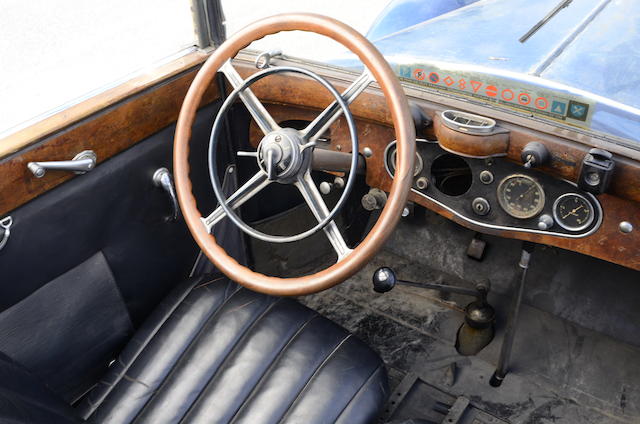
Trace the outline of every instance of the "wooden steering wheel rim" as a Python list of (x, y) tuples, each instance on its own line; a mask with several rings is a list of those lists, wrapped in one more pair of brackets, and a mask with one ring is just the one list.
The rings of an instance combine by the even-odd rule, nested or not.
[[(188, 228), (203, 252), (229, 278), (252, 290), (273, 295), (292, 296), (314, 293), (331, 287), (349, 278), (364, 266), (378, 251), (392, 232), (401, 216), (412, 183), (415, 148), (415, 130), (406, 96), (394, 72), (379, 51), (359, 33), (350, 27), (334, 19), (315, 14), (296, 13), (277, 15), (260, 20), (242, 29), (217, 48), (202, 66), (191, 85), (181, 108), (176, 129), (174, 145), (174, 170), (177, 195)], [(252, 42), (271, 34), (294, 30), (313, 32), (330, 38), (340, 43), (357, 55), (374, 76), (385, 96), (394, 124), (397, 142), (396, 169), (388, 200), (378, 220), (364, 240), (347, 256), (330, 267), (310, 275), (288, 278), (271, 277), (255, 272), (240, 264), (225, 251), (208, 232), (200, 219), (202, 215), (197, 208), (189, 175), (188, 159), (192, 125), (205, 90), (210, 86), (217, 72), (223, 64)]]

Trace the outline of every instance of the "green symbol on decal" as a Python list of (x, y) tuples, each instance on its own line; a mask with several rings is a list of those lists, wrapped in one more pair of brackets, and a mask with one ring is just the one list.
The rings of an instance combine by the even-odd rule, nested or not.
[(551, 111), (554, 113), (564, 116), (566, 111), (566, 103), (554, 100), (552, 104)]

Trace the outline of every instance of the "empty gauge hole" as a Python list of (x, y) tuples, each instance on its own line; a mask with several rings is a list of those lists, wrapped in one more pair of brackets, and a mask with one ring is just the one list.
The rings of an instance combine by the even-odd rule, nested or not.
[(451, 154), (444, 154), (434, 160), (431, 167), (431, 175), (433, 183), (438, 190), (443, 193), (450, 196), (459, 196), (465, 194), (470, 188), (472, 184), (472, 175), (470, 167), (464, 159), (458, 156)]

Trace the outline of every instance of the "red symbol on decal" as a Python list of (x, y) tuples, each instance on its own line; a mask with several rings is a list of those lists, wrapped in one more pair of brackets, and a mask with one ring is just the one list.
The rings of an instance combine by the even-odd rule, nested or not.
[(531, 97), (526, 93), (520, 93), (518, 96), (518, 102), (522, 105), (528, 105), (531, 101)]
[(470, 81), (471, 84), (473, 89), (474, 93), (477, 93), (480, 88), (482, 87), (483, 83), (478, 81)]
[(455, 81), (451, 76), (447, 76), (444, 80), (445, 84), (448, 86), (450, 86), (455, 83)]
[(425, 76), (426, 76), (425, 73), (423, 69), (415, 69), (413, 74), (415, 79), (420, 80), (424, 80)]
[(493, 86), (487, 86), (486, 89), (486, 95), (492, 97), (496, 97), (498, 93), (498, 91), (497, 87)]
[(435, 72), (431, 72), (428, 77), (429, 81), (434, 84), (437, 84), (440, 80), (439, 75)]
[(542, 97), (538, 97), (535, 101), (535, 105), (537, 108), (542, 110), (547, 109), (548, 105), (548, 101), (546, 98)]
[(464, 90), (466, 87), (466, 81), (464, 79), (460, 79), (458, 82), (458, 87), (462, 90)]
[(503, 89), (501, 95), (502, 99), (506, 101), (510, 101), (514, 99), (515, 95), (513, 91), (510, 89)]

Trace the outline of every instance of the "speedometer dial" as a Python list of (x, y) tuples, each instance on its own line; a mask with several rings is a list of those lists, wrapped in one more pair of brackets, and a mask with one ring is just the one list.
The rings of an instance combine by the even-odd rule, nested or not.
[(514, 174), (503, 179), (499, 185), (497, 191), (498, 200), (500, 205), (506, 213), (515, 218), (524, 219), (532, 218), (538, 214), (543, 210), (545, 202), (545, 197), (543, 187), (534, 179), (526, 175)]

